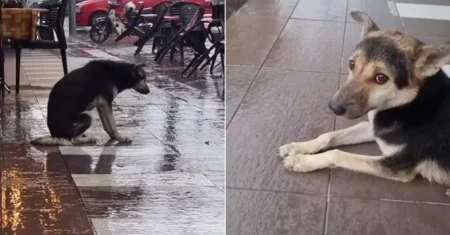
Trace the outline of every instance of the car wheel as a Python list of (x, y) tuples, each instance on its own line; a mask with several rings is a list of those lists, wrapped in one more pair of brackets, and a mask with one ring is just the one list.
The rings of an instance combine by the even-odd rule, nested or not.
[(89, 21), (89, 25), (92, 26), (93, 26), (97, 19), (103, 17), (107, 17), (107, 14), (104, 12), (97, 12), (93, 14), (92, 14)]

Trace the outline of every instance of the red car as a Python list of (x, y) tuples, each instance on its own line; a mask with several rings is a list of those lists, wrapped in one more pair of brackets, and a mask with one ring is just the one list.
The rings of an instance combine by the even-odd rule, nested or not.
[[(91, 26), (96, 18), (101, 17), (107, 16), (108, 8), (108, 0), (87, 0), (76, 4), (76, 26)], [(210, 5), (210, 1), (204, 0), (190, 0), (187, 2), (194, 2), (207, 9), (206, 12), (211, 13)], [(159, 3), (168, 0), (144, 0), (144, 8), (153, 7)], [(138, 2), (142, 0), (114, 0), (118, 3), (123, 6), (130, 1), (134, 3), (138, 8)], [(116, 9), (116, 14), (122, 15), (124, 10), (122, 6), (120, 8)]]

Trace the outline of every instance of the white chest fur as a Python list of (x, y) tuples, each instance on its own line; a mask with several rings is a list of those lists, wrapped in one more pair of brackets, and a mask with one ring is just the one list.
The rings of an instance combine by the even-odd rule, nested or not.
[[(391, 156), (401, 151), (406, 146), (404, 145), (395, 145), (389, 144), (382, 140), (383, 139), (376, 138), (377, 145), (378, 145), (380, 149), (383, 154), (383, 156)], [(377, 111), (375, 110), (368, 112), (368, 116), (369, 122), (372, 126), (373, 128), (373, 122)]]
[(387, 143), (381, 139), (377, 138), (376, 137), (376, 141), (380, 149), (383, 154), (383, 156), (391, 156), (401, 151), (406, 146), (404, 145), (392, 145)]

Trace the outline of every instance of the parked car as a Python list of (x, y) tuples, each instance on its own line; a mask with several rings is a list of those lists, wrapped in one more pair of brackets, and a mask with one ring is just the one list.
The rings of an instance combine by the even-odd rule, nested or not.
[[(92, 26), (96, 19), (100, 17), (104, 17), (107, 16), (108, 8), (108, 0), (87, 0), (76, 4), (76, 22), (77, 26)], [(210, 1), (202, 0), (189, 0), (189, 2), (193, 2), (198, 4), (203, 7), (207, 8), (207, 13), (211, 13), (210, 5)], [(144, 8), (153, 7), (159, 3), (168, 0), (144, 0)], [(116, 14), (122, 15), (124, 10), (123, 6), (130, 1), (130, 0), (117, 0), (115, 2), (119, 3), (122, 7), (116, 9)], [(140, 0), (131, 0), (135, 4), (137, 7)]]

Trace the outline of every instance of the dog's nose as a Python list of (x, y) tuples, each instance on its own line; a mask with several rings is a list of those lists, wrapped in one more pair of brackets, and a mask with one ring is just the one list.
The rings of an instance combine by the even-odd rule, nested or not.
[(333, 100), (329, 102), (329, 107), (334, 113), (335, 114), (339, 116), (343, 115), (346, 111), (346, 109), (343, 104), (339, 102), (334, 102)]

